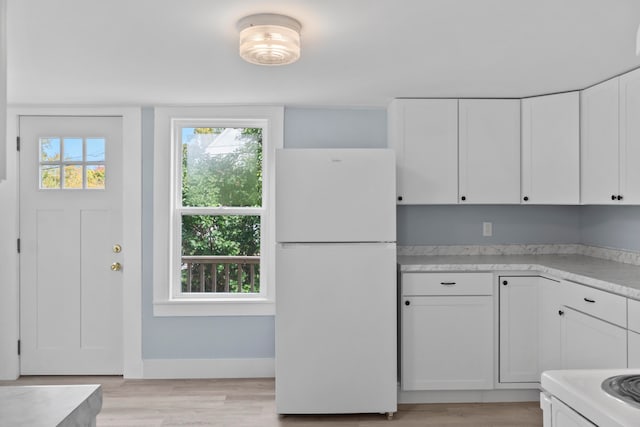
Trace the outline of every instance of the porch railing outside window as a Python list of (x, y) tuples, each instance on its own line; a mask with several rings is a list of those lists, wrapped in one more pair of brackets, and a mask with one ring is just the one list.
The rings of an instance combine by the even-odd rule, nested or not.
[(252, 293), (259, 292), (260, 256), (182, 256), (182, 292), (191, 293), (215, 293), (219, 292), (232, 293)]

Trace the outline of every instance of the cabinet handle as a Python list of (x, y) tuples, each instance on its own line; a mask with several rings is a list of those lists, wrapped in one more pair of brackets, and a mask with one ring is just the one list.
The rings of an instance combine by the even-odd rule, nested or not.
[(558, 313), (561, 317), (562, 316), (564, 315), (564, 311), (563, 310), (559, 310)]
[(585, 301), (589, 303), (595, 303), (595, 300), (591, 299), (585, 297), (584, 300)]
[(456, 282), (441, 282), (440, 284), (442, 285), (449, 286), (456, 285)]
[(617, 198), (617, 200), (622, 200), (623, 198), (623, 196), (622, 195), (618, 195)]
[(410, 305), (410, 301), (406, 300), (408, 301), (405, 301), (405, 305), (408, 306)]
[(464, 201), (466, 200), (466, 196), (461, 196), (461, 200)]
[(524, 196), (523, 199), (524, 201), (528, 201), (529, 200), (528, 196)]
[(501, 283), (505, 286), (509, 283), (507, 282), (509, 281), (505, 280)]
[(616, 195), (612, 195), (611, 198), (611, 200), (616, 200), (617, 199)]
[(397, 200), (398, 198), (398, 201), (402, 201), (403, 199), (403, 197), (402, 196), (398, 196)]

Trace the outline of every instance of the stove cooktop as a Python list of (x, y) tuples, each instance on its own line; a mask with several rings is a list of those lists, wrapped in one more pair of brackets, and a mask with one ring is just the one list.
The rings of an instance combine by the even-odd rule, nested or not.
[(628, 404), (637, 408), (640, 408), (640, 374), (634, 375), (619, 375), (610, 377), (603, 381), (601, 386), (604, 391), (608, 394)]

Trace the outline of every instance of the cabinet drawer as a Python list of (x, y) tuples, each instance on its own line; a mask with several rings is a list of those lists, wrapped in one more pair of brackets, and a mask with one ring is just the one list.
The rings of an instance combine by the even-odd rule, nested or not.
[(625, 297), (613, 294), (586, 286), (566, 281), (561, 282), (561, 304), (622, 327), (627, 328), (627, 302)]
[(640, 333), (640, 301), (628, 299), (628, 329)]
[(403, 273), (402, 278), (402, 296), (433, 295), (492, 295), (493, 273)]

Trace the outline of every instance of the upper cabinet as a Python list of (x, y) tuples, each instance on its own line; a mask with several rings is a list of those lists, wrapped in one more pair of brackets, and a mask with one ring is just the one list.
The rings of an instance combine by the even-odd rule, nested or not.
[(619, 78), (615, 78), (582, 91), (581, 104), (581, 198), (582, 204), (594, 204), (615, 203), (620, 194), (619, 187), (619, 115), (618, 111), (619, 101)]
[(578, 204), (580, 196), (579, 155), (580, 151), (579, 128), (580, 124), (579, 110), (580, 106), (579, 92), (566, 93), (522, 99), (522, 202), (532, 204)]
[(492, 99), (460, 99), (459, 104), (459, 195), (460, 203), (471, 204), (504, 204), (519, 203), (520, 197), (520, 100)]
[(397, 170), (397, 195), (399, 204), (452, 204), (458, 201), (458, 99), (399, 99), (393, 101), (389, 109), (389, 137), (396, 152)]
[(581, 169), (582, 204), (640, 204), (640, 169), (635, 166), (640, 160), (640, 121), (636, 118), (640, 117), (640, 70), (636, 70), (582, 91)]
[(394, 99), (389, 109), (389, 140), (397, 155), (397, 195), (399, 204), (610, 204), (640, 204), (640, 145), (640, 68), (584, 90), (522, 99)]
[(620, 192), (623, 197), (622, 202), (629, 204), (640, 204), (640, 169), (637, 165), (640, 161), (640, 69), (622, 75), (619, 79), (620, 99), (619, 109), (620, 115), (619, 127), (620, 147)]

